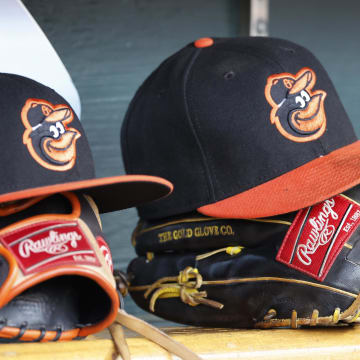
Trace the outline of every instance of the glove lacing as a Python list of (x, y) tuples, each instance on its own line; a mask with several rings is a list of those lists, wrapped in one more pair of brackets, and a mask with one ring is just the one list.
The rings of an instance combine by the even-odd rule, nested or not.
[[(145, 299), (156, 289), (151, 298), (149, 308), (154, 313), (156, 300), (159, 298), (163, 298), (180, 297), (183, 302), (191, 306), (195, 306), (202, 304), (218, 309), (222, 309), (224, 305), (214, 300), (207, 299), (207, 291), (197, 291), (202, 286), (203, 278), (196, 268), (186, 267), (182, 272), (181, 270), (178, 276), (168, 277), (161, 278), (150, 286), (144, 294)], [(194, 279), (194, 281), (190, 280)]]

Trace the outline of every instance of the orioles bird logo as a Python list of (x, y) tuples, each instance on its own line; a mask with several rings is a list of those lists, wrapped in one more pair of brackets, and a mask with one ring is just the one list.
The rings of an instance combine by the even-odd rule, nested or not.
[(297, 142), (307, 142), (317, 139), (322, 136), (326, 128), (326, 116), (324, 108), (324, 101), (327, 95), (325, 91), (321, 90), (311, 91), (316, 82), (316, 76), (313, 70), (307, 68), (303, 68), (295, 75), (287, 73), (275, 74), (268, 77), (265, 89), (265, 96), (272, 109), (270, 115), (270, 120), (282, 135), (290, 140)]
[(22, 121), (26, 129), (23, 135), (23, 141), (31, 155), (39, 164), (48, 169), (58, 171), (65, 171), (70, 169), (74, 166), (76, 159), (76, 141), (81, 135), (78, 130), (67, 126), (73, 119), (73, 112), (69, 106), (65, 105), (54, 105), (44, 100), (34, 99), (28, 99), (22, 109), (21, 114)]

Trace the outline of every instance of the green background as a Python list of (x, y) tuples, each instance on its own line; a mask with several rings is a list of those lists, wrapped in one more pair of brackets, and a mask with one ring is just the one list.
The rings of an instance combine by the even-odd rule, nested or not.
[[(249, 1), (219, 0), (180, 1), (164, 0), (72, 0), (53, 1), (45, 0), (24, 0), (25, 4), (43, 29), (68, 69), (79, 92), (82, 104), (82, 121), (94, 154), (97, 176), (108, 176), (124, 173), (119, 142), (120, 126), (130, 100), (141, 83), (160, 62), (188, 43), (200, 37), (208, 36), (225, 37), (247, 35)], [(318, 57), (328, 71), (359, 136), (360, 133), (359, 87), (360, 53), (359, 43), (360, 23), (360, 2), (354, 0), (332, 1), (327, 0), (308, 1), (271, 0), (270, 9), (270, 35), (291, 40), (307, 47)], [(115, 266), (124, 270), (135, 254), (130, 245), (130, 237), (137, 220), (136, 210), (131, 209), (102, 216), (105, 234), (113, 253)], [(140, 310), (127, 297), (126, 302), (127, 310), (158, 325), (169, 324)]]

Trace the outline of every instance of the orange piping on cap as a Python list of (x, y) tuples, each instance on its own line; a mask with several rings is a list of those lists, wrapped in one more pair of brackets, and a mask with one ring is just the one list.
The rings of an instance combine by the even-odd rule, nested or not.
[(330, 198), (359, 184), (360, 184), (360, 140), (338, 149), (329, 154), (315, 159), (297, 168), (250, 189), (211, 204), (206, 205), (198, 208), (199, 212), (205, 215), (213, 217), (234, 218), (252, 218), (267, 217), (294, 211), (307, 207)]

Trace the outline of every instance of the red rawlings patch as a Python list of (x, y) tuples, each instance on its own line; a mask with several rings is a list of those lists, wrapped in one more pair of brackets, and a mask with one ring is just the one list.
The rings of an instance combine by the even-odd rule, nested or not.
[(0, 236), (0, 241), (15, 257), (19, 266), (24, 274), (29, 274), (35, 272), (43, 271), (51, 267), (62, 265), (84, 265), (101, 266), (97, 257), (88, 240), (79, 225), (77, 221), (44, 221), (25, 226)]
[(320, 281), (324, 280), (332, 265), (343, 246), (357, 227), (360, 220), (360, 206), (345, 197), (338, 195), (321, 203), (299, 211), (287, 234), (277, 255), (276, 260), (307, 274)]

